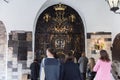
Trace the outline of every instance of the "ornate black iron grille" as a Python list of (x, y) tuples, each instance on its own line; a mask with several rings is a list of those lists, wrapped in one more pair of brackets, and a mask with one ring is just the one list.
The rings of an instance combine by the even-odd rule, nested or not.
[(66, 5), (60, 4), (56, 4), (58, 5), (54, 5), (49, 7), (44, 11), (43, 12), (40, 16), (37, 22), (35, 36), (35, 51), (39, 51), (38, 50), (42, 53), (40, 54), (44, 54), (47, 47), (52, 47), (56, 49), (58, 53), (65, 53), (67, 51), (71, 51), (75, 54), (78, 54), (78, 58), (79, 57), (81, 52), (84, 51), (85, 51), (85, 43), (84, 28), (83, 23), (80, 17), (76, 11), (72, 8)]

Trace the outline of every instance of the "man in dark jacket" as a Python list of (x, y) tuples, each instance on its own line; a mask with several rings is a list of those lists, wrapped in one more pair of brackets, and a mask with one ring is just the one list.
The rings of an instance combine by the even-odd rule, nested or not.
[(31, 80), (38, 80), (39, 75), (39, 71), (40, 67), (37, 59), (34, 59), (34, 62), (30, 65), (31, 75)]

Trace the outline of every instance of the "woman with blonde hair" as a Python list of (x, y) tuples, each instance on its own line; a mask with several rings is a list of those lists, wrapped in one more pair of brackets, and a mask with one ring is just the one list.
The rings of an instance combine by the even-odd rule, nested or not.
[(88, 76), (89, 80), (93, 80), (95, 76), (96, 72), (93, 71), (93, 69), (95, 65), (95, 60), (92, 56), (89, 60), (88, 67)]

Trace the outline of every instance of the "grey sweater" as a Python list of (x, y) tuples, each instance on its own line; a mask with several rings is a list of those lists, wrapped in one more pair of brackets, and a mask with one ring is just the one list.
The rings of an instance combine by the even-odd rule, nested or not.
[(87, 65), (88, 61), (87, 57), (80, 57), (78, 61), (79, 65), (80, 72), (82, 73), (86, 73)]

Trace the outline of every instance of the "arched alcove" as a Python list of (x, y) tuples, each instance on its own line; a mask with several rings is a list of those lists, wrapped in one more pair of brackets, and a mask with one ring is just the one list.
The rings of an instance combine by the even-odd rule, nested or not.
[(6, 47), (7, 43), (7, 38), (5, 26), (1, 20), (0, 22), (0, 65), (1, 63), (0, 68), (0, 73), (3, 73), (0, 75), (0, 79), (5, 80), (7, 79), (5, 79), (6, 77), (6, 66), (5, 68), (6, 64), (6, 49), (7, 51)]
[(113, 60), (112, 68), (112, 72), (115, 79), (116, 80), (120, 80), (120, 66), (119, 68), (120, 64), (120, 33), (118, 34), (117, 34), (113, 42), (112, 53), (112, 62)]
[(117, 34), (113, 42), (112, 54), (112, 58), (113, 60), (117, 60), (120, 61), (120, 56), (119, 58), (120, 54), (120, 33), (118, 34)]
[(35, 53), (36, 51), (38, 58), (39, 56), (39, 54), (45, 54), (45, 51), (47, 47), (52, 47), (57, 50), (58, 53), (64, 53), (64, 54), (68, 51), (72, 51), (75, 55), (77, 59), (80, 57), (80, 53), (83, 52), (85, 52), (85, 40), (84, 27), (83, 22), (80, 16), (72, 7), (62, 4), (55, 4), (57, 5), (53, 5), (44, 10), (40, 15), (37, 21), (35, 32)]

